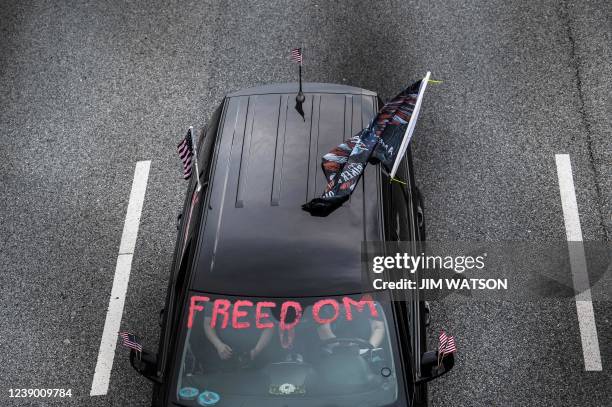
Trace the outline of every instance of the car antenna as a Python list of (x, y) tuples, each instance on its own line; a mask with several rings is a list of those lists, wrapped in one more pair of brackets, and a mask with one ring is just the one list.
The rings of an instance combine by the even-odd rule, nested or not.
[(305, 122), (305, 116), (303, 108), (303, 104), (305, 100), (305, 96), (302, 90), (302, 65), (303, 59), (302, 52), (302, 48), (294, 48), (291, 52), (291, 60), (299, 64), (299, 89), (298, 93), (296, 97), (296, 103), (295, 107), (296, 111), (300, 114)]
[(193, 148), (193, 156), (195, 168), (197, 185), (196, 190), (198, 192), (200, 191), (202, 187), (200, 179), (200, 176), (198, 164), (198, 158), (197, 153), (198, 147), (196, 143), (197, 143), (197, 138), (198, 138), (194, 131), (193, 126), (190, 126), (188, 131), (191, 135)]

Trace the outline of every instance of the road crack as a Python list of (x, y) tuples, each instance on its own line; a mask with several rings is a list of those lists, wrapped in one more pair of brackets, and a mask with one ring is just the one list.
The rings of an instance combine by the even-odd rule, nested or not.
[[(604, 198), (600, 186), (600, 181), (602, 181), (602, 177), (596, 165), (596, 158), (593, 149), (593, 134), (592, 125), (587, 112), (581, 72), (582, 61), (576, 50), (576, 40), (572, 26), (572, 21), (568, 7), (567, 1), (561, 1), (558, 11), (561, 20), (566, 29), (567, 37), (569, 44), (570, 63), (575, 81), (579, 102), (578, 111), (582, 125), (585, 131), (586, 139), (587, 152), (589, 160), (589, 165), (593, 173), (597, 202), (600, 218), (599, 222), (603, 232), (606, 241), (610, 241), (610, 232), (604, 214), (606, 206), (604, 202)], [(574, 141), (575, 138), (573, 134), (570, 140)]]

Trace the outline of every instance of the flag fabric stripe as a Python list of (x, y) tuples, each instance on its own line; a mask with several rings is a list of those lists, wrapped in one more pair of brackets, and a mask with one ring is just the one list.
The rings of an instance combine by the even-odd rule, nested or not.
[(181, 143), (178, 148), (179, 154), (182, 156), (184, 153), (188, 151), (187, 145), (186, 141), (185, 141)]
[(186, 148), (184, 148), (182, 153), (180, 153), (180, 156), (181, 160), (185, 160), (184, 161), (190, 157), (191, 156), (187, 154), (191, 152)]
[(449, 339), (445, 331), (442, 331), (439, 336), (439, 344), (438, 349), (439, 347), (439, 353), (444, 353), (446, 349), (447, 344)]
[(454, 336), (447, 335), (446, 331), (441, 331), (439, 335), (438, 354), (438, 365), (439, 367), (443, 360), (447, 355), (455, 353), (457, 349), (456, 347), (455, 340)]
[(454, 336), (447, 335), (446, 331), (442, 331), (439, 336), (438, 354), (443, 357), (446, 355), (454, 353), (457, 350)]
[(187, 133), (187, 134), (179, 144), (178, 143), (177, 150), (178, 154), (183, 164), (183, 178), (187, 180), (190, 178), (192, 171), (193, 146), (191, 128)]
[(291, 50), (291, 59), (292, 61), (297, 63), (302, 64), (303, 60), (303, 58), (301, 48), (295, 48)]
[(453, 336), (450, 336), (447, 343), (444, 351), (444, 355), (451, 354), (455, 352), (456, 352), (457, 348), (456, 347), (455, 340)]

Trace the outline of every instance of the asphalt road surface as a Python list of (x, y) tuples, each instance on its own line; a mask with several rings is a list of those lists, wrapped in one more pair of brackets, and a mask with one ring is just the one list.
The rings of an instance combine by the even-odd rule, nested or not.
[[(188, 125), (202, 125), (227, 92), (264, 83), (295, 81), (295, 66), (288, 62), (288, 49), (301, 45), (305, 54), (304, 74), (307, 81), (345, 83), (378, 91), (385, 99), (428, 71), (445, 82), (429, 89), (414, 140), (415, 172), (425, 200), (428, 237), (433, 240), (566, 240), (554, 154), (570, 154), (584, 240), (607, 241), (612, 234), (612, 4), (608, 1), (382, 1), (317, 1), (170, 2), (148, 1), (28, 2), (0, 1), (0, 405), (148, 406), (152, 386), (130, 368), (126, 351), (117, 350), (107, 396), (89, 396), (136, 161), (152, 161), (121, 327), (142, 334), (147, 347), (156, 348), (158, 335), (157, 316), (163, 303), (175, 237), (175, 218), (186, 193), (174, 147)], [(452, 300), (432, 304), (431, 342), (442, 326), (455, 335), (459, 349), (455, 370), (429, 385), (432, 406), (540, 405), (561, 406), (612, 406), (612, 308), (609, 300), (593, 298), (603, 371), (585, 372), (574, 299), (526, 302), (472, 302)], [(9, 399), (9, 388), (72, 388), (71, 400)]]

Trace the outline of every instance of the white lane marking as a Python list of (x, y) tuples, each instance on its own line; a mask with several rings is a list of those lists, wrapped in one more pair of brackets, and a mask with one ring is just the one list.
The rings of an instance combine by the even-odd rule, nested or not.
[(120, 246), (110, 298), (103, 333), (100, 344), (97, 362), (90, 392), (90, 396), (107, 395), (115, 352), (118, 332), (120, 327), (129, 280), (133, 256), (146, 189), (151, 161), (139, 161), (136, 165)]
[(574, 288), (577, 293), (575, 299), (583, 352), (585, 371), (602, 371), (602, 365), (597, 332), (586, 265), (582, 234), (575, 192), (570, 158), (568, 154), (556, 154), (555, 156), (560, 192), (570, 259), (570, 263)]

